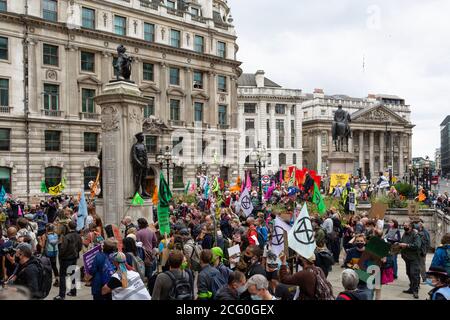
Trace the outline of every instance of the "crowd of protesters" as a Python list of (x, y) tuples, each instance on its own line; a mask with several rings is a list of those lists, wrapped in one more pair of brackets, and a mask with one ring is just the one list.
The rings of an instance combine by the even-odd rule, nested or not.
[[(66, 276), (73, 271), (73, 266), (80, 266), (83, 285), (90, 287), (94, 300), (328, 300), (369, 300), (381, 298), (381, 288), (373, 289), (358, 275), (358, 270), (365, 267), (360, 264), (367, 242), (375, 236), (392, 245), (392, 250), (381, 262), (381, 284), (388, 284), (398, 279), (398, 254), (405, 261), (409, 287), (403, 292), (417, 298), (422, 281), (432, 286), (429, 298), (435, 300), (450, 299), (449, 278), (450, 235), (446, 234), (442, 239), (442, 245), (437, 249), (429, 270), (425, 269), (427, 252), (430, 246), (430, 236), (421, 219), (412, 219), (400, 225), (396, 220), (385, 221), (370, 218), (365, 214), (346, 214), (333, 207), (323, 215), (310, 212), (316, 243), (315, 255), (303, 257), (290, 250), (279, 255), (272, 253), (273, 224), (277, 214), (271, 206), (284, 204), (287, 212), (297, 200), (303, 201), (305, 197), (291, 194), (281, 185), (263, 205), (258, 204), (258, 194), (255, 188), (251, 193), (252, 202), (257, 204), (249, 217), (238, 209), (239, 190), (232, 192), (224, 188), (222, 204), (217, 209), (213, 200), (204, 197), (202, 188), (195, 190), (195, 200), (191, 203), (172, 201), (170, 208), (170, 234), (161, 236), (155, 214), (154, 220), (124, 216), (120, 224), (120, 236), (113, 232), (113, 225), (104, 226), (93, 201), (88, 203), (88, 214), (80, 231), (77, 226), (79, 199), (75, 197), (53, 197), (39, 203), (29, 205), (9, 199), (1, 208), (2, 238), (0, 245), (1, 273), (3, 290), (24, 286), (31, 299), (44, 299), (49, 294), (41, 289), (49, 281), (59, 289), (55, 301), (77, 296), (76, 286), (66, 287)], [(327, 277), (333, 268), (342, 268), (343, 292), (335, 292)], [(83, 268), (82, 254), (100, 244), (101, 248), (88, 272)], [(241, 254), (230, 256), (228, 249), (238, 245)]]

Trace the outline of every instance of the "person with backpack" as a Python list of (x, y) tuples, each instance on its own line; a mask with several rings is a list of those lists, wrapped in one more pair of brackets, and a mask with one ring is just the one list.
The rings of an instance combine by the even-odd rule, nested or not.
[(314, 265), (315, 261), (315, 257), (314, 255), (308, 258), (308, 259), (301, 256), (299, 262), (303, 269), (302, 270), (291, 275), (289, 274), (286, 261), (286, 256), (283, 252), (280, 257), (282, 264), (279, 273), (281, 283), (299, 286), (299, 300), (334, 300), (332, 285), (326, 278), (322, 270)]
[(122, 252), (117, 252), (112, 255), (112, 258), (116, 271), (111, 277), (107, 284), (104, 285), (102, 289), (102, 295), (112, 294), (112, 300), (151, 300), (151, 297), (138, 273), (128, 268), (126, 261), (126, 255)]
[(185, 228), (180, 231), (180, 235), (184, 244), (183, 247), (183, 252), (188, 262), (189, 268), (194, 272), (201, 272), (200, 257), (202, 250), (202, 246), (194, 241), (190, 235), (189, 230)]
[(111, 293), (104, 295), (102, 293), (102, 289), (105, 284), (107, 284), (113, 274), (116, 270), (112, 262), (109, 257), (118, 250), (117, 247), (117, 242), (114, 240), (106, 239), (102, 246), (102, 250), (96, 255), (94, 259), (91, 267), (90, 274), (92, 276), (91, 283), (91, 293), (93, 297), (93, 300), (112, 300), (112, 296)]
[(53, 272), (55, 279), (53, 286), (58, 287), (59, 285), (59, 273), (57, 265), (58, 248), (59, 238), (55, 231), (55, 226), (49, 223), (46, 227), (46, 233), (41, 237), (43, 250), (43, 254), (50, 259), (51, 264)]
[(157, 239), (154, 231), (151, 230), (147, 221), (145, 218), (139, 218), (137, 221), (139, 230), (137, 232), (137, 242), (142, 242), (143, 247), (145, 255), (144, 261), (146, 270), (145, 274), (148, 279), (150, 279), (152, 275), (156, 268), (156, 261), (153, 256), (153, 248), (157, 247)]
[(261, 218), (256, 219), (256, 225), (257, 237), (260, 249), (264, 249), (265, 244), (267, 243), (268, 237), (268, 230), (266, 225), (264, 219), (260, 217)]
[(352, 269), (345, 269), (342, 273), (342, 284), (345, 290), (345, 291), (339, 293), (336, 300), (367, 300), (367, 296), (365, 292), (358, 288), (359, 281), (359, 277), (357, 273)]
[(219, 247), (215, 247), (211, 249), (212, 257), (211, 264), (220, 271), (221, 274), (225, 281), (228, 282), (229, 275), (232, 273), (232, 270), (223, 264), (223, 260), (224, 256), (223, 250)]
[(178, 250), (174, 250), (169, 253), (168, 262), (169, 270), (157, 275), (152, 294), (152, 300), (194, 300), (194, 279), (192, 273), (188, 269), (182, 270), (181, 268), (184, 258), (184, 256), (182, 252)]
[(450, 274), (450, 233), (446, 233), (442, 238), (441, 241), (441, 245), (438, 247), (436, 249), (431, 263), (431, 267), (440, 267), (446, 269), (447, 273)]
[[(68, 233), (62, 236), (60, 241), (58, 250), (59, 250), (60, 277), (59, 286), (59, 295), (54, 298), (54, 300), (64, 300), (66, 295), (66, 283), (67, 269), (72, 266), (76, 266), (79, 257), (79, 253), (82, 249), (82, 240), (80, 235), (76, 231), (77, 224), (71, 220), (68, 224)], [(76, 296), (76, 287), (74, 286), (67, 295), (70, 296)]]
[(133, 267), (134, 271), (138, 272), (141, 277), (141, 281), (145, 281), (145, 264), (143, 260), (139, 257), (135, 240), (133, 238), (129, 237), (125, 237), (122, 242), (123, 242), (123, 252), (124, 252), (126, 256), (126, 260), (127, 264)]
[(206, 249), (201, 252), (200, 261), (202, 269), (199, 274), (197, 283), (198, 293), (198, 300), (210, 300), (214, 298), (216, 294), (219, 289), (227, 284), (227, 281), (223, 277), (219, 270), (211, 266), (212, 254), (211, 250)]
[(7, 282), (9, 283), (13, 282), (16, 286), (24, 286), (30, 291), (32, 299), (41, 299), (44, 297), (41, 290), (42, 284), (39, 279), (43, 276), (43, 272), (39, 265), (38, 257), (33, 256), (32, 251), (31, 245), (25, 243), (17, 244), (15, 260), (18, 265), (18, 267), (13, 276), (10, 277)]

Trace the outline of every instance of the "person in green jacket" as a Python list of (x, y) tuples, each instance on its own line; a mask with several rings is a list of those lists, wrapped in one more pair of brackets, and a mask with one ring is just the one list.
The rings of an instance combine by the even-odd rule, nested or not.
[(412, 294), (415, 299), (419, 299), (418, 293), (419, 289), (420, 277), (420, 253), (421, 241), (420, 237), (417, 232), (413, 228), (411, 222), (406, 221), (403, 226), (405, 231), (400, 241), (399, 246), (401, 250), (401, 255), (406, 265), (406, 271), (410, 282), (410, 286), (408, 290), (402, 291), (405, 293)]

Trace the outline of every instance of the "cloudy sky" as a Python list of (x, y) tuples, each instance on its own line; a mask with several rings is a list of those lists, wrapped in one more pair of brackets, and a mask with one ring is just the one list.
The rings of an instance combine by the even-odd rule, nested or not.
[(345, 94), (357, 97), (366, 97), (368, 93), (381, 93), (398, 95), (406, 99), (412, 110), (412, 121), (416, 126), (413, 132), (413, 156), (429, 156), (434, 159), (435, 149), (440, 146), (440, 124), (450, 112), (450, 25), (448, 17), (450, 10), (450, 0), (382, 0), (378, 1), (354, 0), (228, 0), (238, 35), (238, 59), (243, 62), (244, 72), (254, 72), (259, 69), (265, 70), (267, 77), (285, 87), (302, 89), (307, 92), (312, 92), (314, 88), (323, 88), (326, 94)]

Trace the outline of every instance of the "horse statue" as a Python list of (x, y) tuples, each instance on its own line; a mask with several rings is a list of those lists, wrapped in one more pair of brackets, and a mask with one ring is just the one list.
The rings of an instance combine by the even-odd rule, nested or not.
[(335, 147), (335, 151), (340, 152), (349, 152), (349, 147), (348, 141), (352, 138), (349, 123), (351, 120), (350, 114), (346, 111), (342, 109), (342, 105), (339, 105), (337, 111), (335, 112), (334, 119), (332, 126), (332, 132), (333, 140)]
[(126, 54), (126, 50), (128, 50), (122, 45), (121, 45), (117, 47), (118, 58), (116, 64), (113, 64), (114, 68), (116, 72), (117, 81), (121, 80), (121, 78), (126, 81), (130, 81), (131, 72), (131, 68), (133, 59)]

